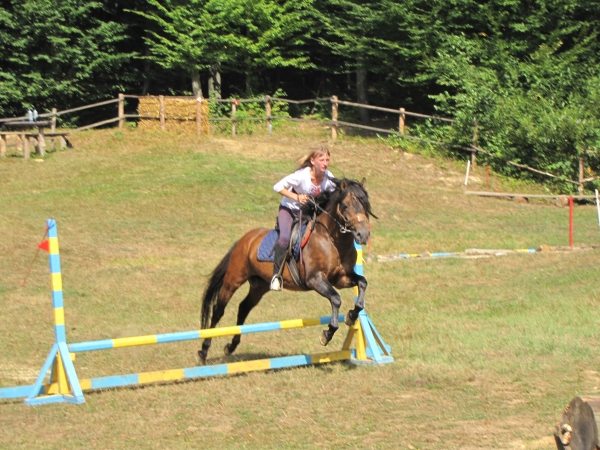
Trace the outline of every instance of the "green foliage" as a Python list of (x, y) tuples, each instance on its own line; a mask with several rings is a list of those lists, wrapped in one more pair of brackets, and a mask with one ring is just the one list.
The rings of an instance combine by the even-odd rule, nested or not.
[(53, 107), (65, 107), (112, 97), (135, 75), (130, 70), (122, 74), (120, 68), (131, 60), (133, 53), (119, 52), (119, 44), (127, 39), (126, 26), (115, 21), (101, 19), (104, 8), (101, 2), (77, 0), (27, 0), (6, 2), (0, 10), (0, 116), (23, 115), (28, 107), (36, 107), (39, 112), (47, 111)]
[[(236, 110), (235, 117), (238, 121), (236, 123), (236, 134), (252, 134), (256, 131), (257, 127), (265, 127), (266, 119), (266, 105), (264, 101), (256, 101), (252, 102), (242, 102), (236, 105)], [(217, 102), (214, 98), (209, 104), (211, 117), (218, 118), (228, 118), (232, 117), (232, 103)], [(271, 116), (282, 117), (287, 118), (291, 117), (289, 113), (289, 103), (281, 101), (275, 101), (271, 100)], [(218, 122), (215, 126), (216, 130), (220, 132), (229, 132), (231, 128), (230, 122)], [(272, 97), (283, 98), (287, 95), (281, 90), (277, 90)], [(273, 129), (277, 129), (282, 122), (277, 120), (273, 120), (272, 125)], [(229, 100), (235, 100), (234, 97)]]
[[(271, 100), (271, 115), (279, 117), (291, 117), (289, 111), (290, 104), (286, 102), (282, 101)], [(277, 89), (272, 96), (276, 98), (284, 98), (288, 95), (281, 89)]]
[(281, 3), (271, 0), (248, 1), (244, 0), (191, 0), (183, 2), (172, 0), (161, 2), (157, 0), (147, 0), (152, 9), (136, 13), (157, 24), (161, 31), (152, 32), (146, 40), (151, 52), (150, 59), (167, 69), (182, 69), (186, 71), (213, 69), (217, 67), (225, 72), (233, 70), (247, 74), (246, 93), (251, 92), (248, 80), (260, 70), (277, 67), (309, 68), (311, 64), (303, 44), (310, 36), (310, 21), (307, 14), (311, 7), (310, 1), (294, 0)]
[(323, 8), (328, 11), (320, 17), (325, 32), (320, 39), (320, 44), (331, 50), (333, 54), (340, 56), (342, 64), (340, 70), (367, 68), (372, 72), (387, 73), (391, 75), (396, 72), (395, 68), (402, 65), (404, 52), (401, 44), (404, 40), (400, 29), (397, 25), (396, 19), (406, 13), (404, 4), (387, 0), (368, 1), (346, 0), (330, 0), (324, 3)]
[(472, 143), (475, 121), (478, 122), (478, 145), (498, 156), (489, 161), (497, 170), (514, 175), (522, 172), (505, 164), (508, 159), (573, 180), (578, 180), (579, 157), (584, 156), (588, 167), (594, 172), (599, 168), (598, 151), (600, 147), (600, 114), (595, 104), (599, 96), (599, 74), (595, 62), (596, 35), (586, 36), (566, 49), (557, 31), (535, 50), (523, 57), (519, 55), (521, 46), (488, 36), (469, 37), (463, 34), (445, 37), (437, 56), (426, 62), (427, 72), (446, 90), (434, 96), (439, 110), (455, 117), (455, 124), (452, 139), (456, 145), (467, 146)]

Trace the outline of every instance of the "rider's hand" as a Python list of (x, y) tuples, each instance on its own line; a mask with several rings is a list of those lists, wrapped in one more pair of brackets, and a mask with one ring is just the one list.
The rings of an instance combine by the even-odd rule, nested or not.
[(301, 204), (305, 204), (308, 200), (308, 195), (304, 194), (299, 194), (298, 196), (298, 200)]

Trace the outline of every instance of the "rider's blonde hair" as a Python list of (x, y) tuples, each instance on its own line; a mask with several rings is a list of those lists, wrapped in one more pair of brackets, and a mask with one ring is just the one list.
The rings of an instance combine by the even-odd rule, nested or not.
[(328, 148), (323, 146), (312, 149), (311, 153), (306, 154), (297, 160), (297, 170), (312, 166), (311, 159), (319, 157), (325, 154), (331, 156)]

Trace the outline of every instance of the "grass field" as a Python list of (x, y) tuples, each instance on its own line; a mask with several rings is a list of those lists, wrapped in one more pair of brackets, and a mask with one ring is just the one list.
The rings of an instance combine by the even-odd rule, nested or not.
[[(556, 448), (551, 434), (563, 408), (574, 395), (600, 393), (598, 250), (520, 254), (484, 259), (419, 259), (389, 263), (372, 261), (364, 266), (369, 281), (366, 310), (391, 348), (396, 362), (379, 368), (355, 367), (342, 363), (126, 389), (87, 393), (85, 405), (26, 406), (20, 401), (0, 403), (0, 448), (14, 449), (340, 448), (472, 449), (477, 448)], [(279, 199), (270, 186), (294, 168), (293, 160), (315, 145), (327, 144), (332, 152), (332, 173), (355, 178), (367, 177), (374, 213), (371, 255), (462, 250), (467, 248), (508, 249), (568, 245), (568, 210), (545, 200), (522, 205), (511, 201), (464, 196), (464, 164), (389, 148), (373, 140), (349, 138), (327, 143), (326, 130), (294, 127), (282, 134), (202, 138), (129, 130), (84, 132), (72, 136), (74, 148), (50, 154), (42, 161), (25, 162), (16, 156), (0, 160), (0, 307), (0, 387), (33, 383), (53, 340), (51, 299), (46, 254), (38, 254), (25, 287), (21, 285), (50, 216), (56, 218), (60, 244), (68, 341), (73, 342), (198, 329), (201, 295), (210, 272), (235, 241), (250, 228), (273, 226)], [(74, 363), (81, 378), (192, 366), (198, 341), (80, 354)], [(214, 363), (324, 351), (318, 342), (319, 328), (245, 336), (236, 354), (225, 359), (221, 350), (228, 339), (215, 339), (209, 356)], [(328, 302), (314, 293), (297, 294), (269, 293), (247, 319), (252, 323), (331, 314)], [(600, 236), (595, 205), (575, 206), (575, 244), (598, 244)], [(492, 177), (491, 190), (543, 192), (543, 187)], [(245, 288), (234, 296), (220, 325), (233, 325)], [(468, 189), (485, 189), (485, 171), (477, 167)], [(339, 349), (346, 333), (343, 326), (328, 348)], [(343, 292), (343, 312), (352, 305), (352, 290)]]

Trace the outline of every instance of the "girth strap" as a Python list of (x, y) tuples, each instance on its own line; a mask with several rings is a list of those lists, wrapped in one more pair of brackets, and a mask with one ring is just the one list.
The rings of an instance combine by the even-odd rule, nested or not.
[(291, 276), (296, 285), (305, 290), (309, 290), (308, 286), (305, 284), (300, 275), (298, 266), (294, 258), (290, 258), (287, 262), (287, 266), (289, 270)]

